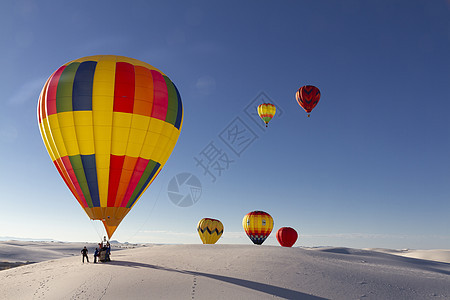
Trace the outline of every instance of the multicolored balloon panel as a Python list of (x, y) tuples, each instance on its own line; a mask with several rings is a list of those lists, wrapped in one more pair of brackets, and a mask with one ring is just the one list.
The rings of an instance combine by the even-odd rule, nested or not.
[(269, 103), (263, 103), (258, 106), (257, 110), (260, 117), (265, 123), (267, 128), (267, 125), (269, 122), (274, 116), (276, 112), (276, 108), (273, 104)]
[(310, 85), (305, 85), (300, 88), (296, 93), (296, 99), (299, 105), (308, 113), (308, 117), (309, 117), (311, 112), (317, 104), (319, 102), (321, 94), (319, 89), (317, 87)]
[(53, 73), (47, 81), (40, 95), (38, 107), (38, 122), (43, 141), (54, 164), (70, 190), (91, 219), (103, 221), (107, 233), (110, 238), (118, 225), (158, 174), (170, 155), (177, 141), (182, 126), (183, 112), (181, 97), (176, 87), (166, 75), (147, 63), (134, 59), (121, 56), (101, 55), (80, 58), (65, 64)]
[(200, 220), (197, 226), (197, 230), (201, 239), (203, 243), (204, 244), (215, 244), (221, 236), (223, 233), (224, 228), (222, 223), (218, 220), (209, 218), (202, 218), (204, 219)]
[(276, 237), (280, 245), (284, 247), (292, 247), (295, 243), (297, 241), (298, 235), (296, 230), (290, 227), (281, 227), (277, 232)]
[(254, 244), (261, 245), (271, 233), (274, 224), (273, 219), (268, 213), (261, 211), (254, 211), (247, 214), (243, 219), (243, 227), (246, 233), (250, 239)]

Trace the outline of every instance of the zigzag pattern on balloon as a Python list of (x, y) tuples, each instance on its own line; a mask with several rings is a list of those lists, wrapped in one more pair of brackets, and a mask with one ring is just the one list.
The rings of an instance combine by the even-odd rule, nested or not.
[(320, 99), (321, 94), (319, 89), (317, 87), (310, 85), (305, 85), (300, 88), (296, 93), (296, 99), (299, 105), (309, 114), (312, 110), (316, 106)]
[(201, 239), (204, 244), (212, 244), (216, 243), (223, 233), (223, 224), (218, 220), (210, 218), (204, 218), (199, 221), (199, 222), (197, 226), (197, 230), (199, 235)]
[(202, 233), (206, 232), (205, 231), (209, 233), (210, 234), (216, 233), (216, 234), (220, 236), (221, 235), (223, 234), (223, 230), (220, 230), (220, 231), (216, 228), (212, 230), (211, 230), (207, 227), (203, 229), (199, 227), (196, 229)]

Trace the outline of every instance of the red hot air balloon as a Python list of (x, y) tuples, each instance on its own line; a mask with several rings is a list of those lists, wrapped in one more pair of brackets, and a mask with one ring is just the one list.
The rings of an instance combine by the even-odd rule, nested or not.
[(298, 237), (296, 230), (290, 227), (281, 227), (277, 232), (276, 237), (280, 245), (284, 247), (292, 247), (295, 243)]
[(296, 99), (299, 105), (308, 113), (308, 117), (310, 117), (311, 112), (317, 104), (319, 102), (321, 94), (319, 89), (317, 87), (310, 85), (306, 85), (302, 87), (296, 92)]

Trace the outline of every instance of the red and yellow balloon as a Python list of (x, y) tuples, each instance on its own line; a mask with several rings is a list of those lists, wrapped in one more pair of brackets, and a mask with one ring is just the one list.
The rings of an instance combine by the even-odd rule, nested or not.
[(40, 132), (46, 148), (55, 166), (68, 187), (89, 217), (94, 220), (101, 220), (110, 239), (120, 223), (158, 174), (171, 154), (179, 136), (183, 120), (183, 109), (180, 95), (174, 84), (163, 72), (144, 62), (123, 56), (100, 55), (85, 57), (69, 62), (62, 66), (51, 75), (45, 84), (40, 95), (37, 111)]
[(274, 117), (274, 116), (276, 112), (276, 108), (273, 104), (269, 103), (263, 103), (259, 105), (257, 109), (259, 117), (265, 122), (267, 128), (269, 121)]
[(243, 227), (247, 235), (254, 244), (261, 245), (271, 233), (274, 224), (273, 219), (268, 213), (261, 211), (253, 211), (244, 216), (243, 221)]
[(320, 99), (321, 94), (319, 89), (317, 87), (310, 85), (305, 85), (300, 88), (296, 93), (296, 99), (299, 105), (307, 112), (309, 118), (311, 112), (318, 103)]

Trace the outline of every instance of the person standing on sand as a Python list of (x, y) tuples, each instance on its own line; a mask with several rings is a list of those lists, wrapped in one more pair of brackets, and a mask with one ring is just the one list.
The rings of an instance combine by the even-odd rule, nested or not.
[(83, 262), (84, 264), (84, 259), (85, 257), (87, 261), (89, 264), (88, 254), (87, 256), (88, 252), (88, 248), (87, 250), (86, 245), (81, 251), (81, 252), (83, 256)]
[(99, 252), (98, 248), (96, 248), (94, 254), (94, 263), (97, 263), (97, 257), (99, 256)]
[(106, 245), (106, 261), (110, 261), (110, 255), (111, 247), (109, 241), (108, 241)]

